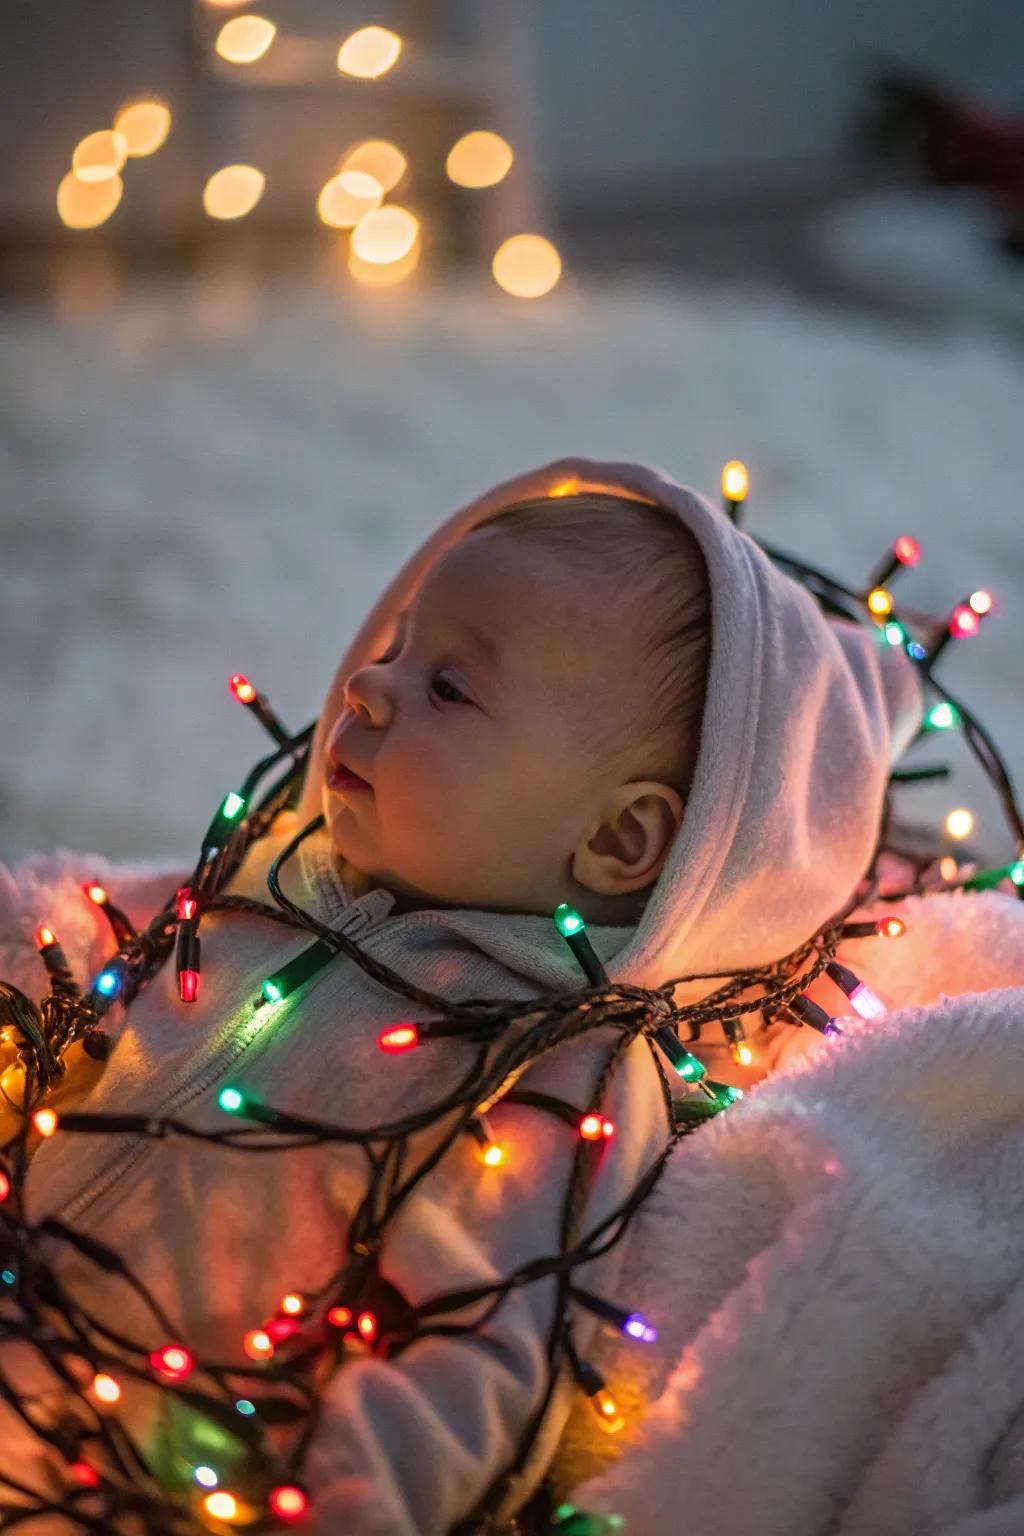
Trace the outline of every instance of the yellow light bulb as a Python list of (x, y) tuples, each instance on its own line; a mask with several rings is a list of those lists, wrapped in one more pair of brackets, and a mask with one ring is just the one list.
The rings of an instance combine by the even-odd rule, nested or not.
[(236, 1518), (238, 1511), (238, 1504), (236, 1499), (229, 1493), (224, 1490), (218, 1490), (207, 1495), (203, 1500), (203, 1505), (207, 1513), (213, 1518), (229, 1522)]
[(974, 828), (975, 820), (973, 813), (967, 808), (960, 807), (952, 810), (948, 813), (945, 822), (947, 834), (953, 839), (960, 840), (967, 838)]
[(512, 149), (500, 135), (489, 131), (478, 130), (466, 134), (457, 141), (447, 156), (446, 169), (448, 176), (454, 183), (467, 188), (481, 188), (494, 185), (501, 181), (511, 168), (514, 158)]
[(92, 1383), (92, 1391), (97, 1400), (108, 1405), (113, 1404), (120, 1400), (122, 1393), (120, 1386), (114, 1378), (105, 1373), (99, 1373), (94, 1376)]
[(605, 1432), (612, 1434), (618, 1433), (624, 1425), (625, 1421), (614, 1398), (604, 1389), (599, 1389), (594, 1396), (593, 1401), (598, 1420)]
[(753, 1061), (753, 1054), (749, 1046), (745, 1043), (741, 1042), (737, 1042), (733, 1048), (733, 1056), (735, 1061), (739, 1064), (745, 1066), (750, 1066)]
[(492, 1143), (481, 1151), (481, 1159), (487, 1166), (498, 1166), (504, 1161), (505, 1153), (503, 1148), (496, 1143)]
[(368, 26), (354, 32), (342, 43), (337, 56), (337, 71), (356, 78), (377, 79), (392, 68), (399, 58), (402, 48), (402, 39), (389, 29), (378, 26)]
[(740, 461), (730, 461), (723, 467), (721, 482), (723, 495), (733, 502), (739, 502), (746, 498), (748, 487), (748, 473), (744, 464)]
[(867, 605), (871, 613), (877, 616), (882, 617), (889, 615), (893, 607), (893, 600), (889, 592), (884, 588), (876, 587), (868, 594)]
[(243, 15), (229, 20), (222, 26), (215, 43), (216, 52), (229, 63), (248, 64), (256, 61), (266, 53), (274, 39), (277, 29), (275, 24), (266, 18), (256, 15)]
[(32, 1117), (33, 1125), (38, 1134), (46, 1139), (56, 1133), (59, 1121), (57, 1113), (51, 1108), (42, 1108), (34, 1112)]
[(499, 247), (492, 261), (492, 272), (496, 282), (506, 293), (519, 298), (537, 298), (551, 292), (561, 277), (562, 263), (556, 247), (544, 237), (536, 234), (520, 234), (509, 238)]
[(568, 496), (575, 494), (578, 488), (578, 481), (574, 478), (570, 478), (553, 486), (548, 493), (550, 497), (558, 498)]

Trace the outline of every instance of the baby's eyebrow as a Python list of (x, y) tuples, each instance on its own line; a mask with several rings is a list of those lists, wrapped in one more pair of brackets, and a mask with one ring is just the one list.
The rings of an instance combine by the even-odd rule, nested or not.
[[(495, 670), (500, 668), (500, 654), (498, 646), (488, 634), (470, 621), (460, 621), (452, 624), (452, 628), (457, 629), (467, 637)], [(395, 643), (404, 643), (408, 622), (409, 608), (404, 608), (396, 615)]]

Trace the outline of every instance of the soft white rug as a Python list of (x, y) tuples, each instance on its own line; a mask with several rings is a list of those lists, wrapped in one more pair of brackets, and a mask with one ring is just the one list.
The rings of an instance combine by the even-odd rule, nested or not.
[[(901, 587), (913, 604), (945, 608), (986, 581), (1004, 596), (1005, 612), (945, 664), (950, 687), (967, 692), (1019, 771), (1024, 764), (1019, 660), (1024, 642), (1024, 558), (1018, 493), (1024, 464), (1024, 375), (1019, 352), (990, 327), (933, 332), (838, 312), (769, 291), (684, 290), (625, 276), (586, 284), (569, 276), (547, 301), (517, 304), (477, 278), (411, 293), (348, 293), (342, 285), (234, 277), (134, 286), (83, 317), (73, 295), (58, 309), (19, 307), (0, 316), (0, 655), (0, 859), (63, 845), (119, 857), (192, 853), (214, 807), (264, 749), (267, 738), (226, 690), (230, 673), (245, 671), (295, 730), (315, 716), (339, 654), (382, 582), (450, 509), (509, 473), (567, 452), (650, 461), (713, 496), (724, 460), (742, 456), (752, 471), (750, 522), (757, 532), (857, 580), (898, 533), (913, 532), (925, 546), (925, 562)], [(958, 786), (906, 792), (910, 811), (974, 805), (992, 856), (1011, 857), (993, 801), (970, 775)]]

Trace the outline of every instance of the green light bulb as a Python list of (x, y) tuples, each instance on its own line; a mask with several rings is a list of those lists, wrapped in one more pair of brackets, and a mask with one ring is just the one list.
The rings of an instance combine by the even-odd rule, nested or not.
[(583, 930), (585, 926), (584, 921), (578, 912), (567, 903), (562, 903), (555, 910), (553, 917), (556, 926), (563, 937), (567, 937)]
[(237, 1089), (229, 1087), (221, 1090), (218, 1099), (219, 1106), (224, 1110), (230, 1113), (235, 1113), (243, 1107), (244, 1101), (243, 1095)]
[(283, 993), (280, 989), (273, 981), (268, 979), (262, 983), (262, 989), (263, 995), (267, 1003), (276, 1003), (281, 1001), (283, 997)]
[(245, 806), (245, 799), (233, 791), (227, 794), (221, 808), (221, 813), (226, 820), (234, 820)]
[(907, 632), (902, 624), (895, 620), (891, 620), (884, 625), (885, 640), (893, 647), (905, 644), (908, 638)]
[(1024, 886), (1024, 861), (1019, 861), (1010, 867), (1009, 877), (1014, 884), (1018, 886)]
[(925, 718), (925, 729), (945, 730), (955, 728), (960, 722), (960, 714), (948, 701), (943, 701), (931, 707)]

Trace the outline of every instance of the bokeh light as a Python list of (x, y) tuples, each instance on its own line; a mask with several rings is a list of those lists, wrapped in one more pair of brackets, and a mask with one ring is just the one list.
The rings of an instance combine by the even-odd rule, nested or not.
[(399, 58), (402, 48), (402, 40), (398, 35), (388, 29), (378, 26), (367, 26), (351, 34), (341, 45), (337, 58), (337, 71), (356, 78), (376, 79), (392, 68)]
[(203, 1505), (207, 1513), (214, 1519), (230, 1522), (234, 1520), (238, 1513), (238, 1504), (236, 1499), (228, 1492), (220, 1490), (206, 1496), (203, 1501)]
[(367, 261), (358, 256), (350, 240), (347, 260), (349, 274), (363, 286), (375, 288), (393, 287), (405, 281), (418, 267), (421, 254), (421, 241), (418, 233), (414, 244), (400, 259), (391, 262)]
[(389, 265), (398, 262), (413, 249), (419, 233), (419, 220), (408, 210), (394, 204), (368, 212), (354, 228), (351, 242), (353, 254), (361, 261), (372, 264)]
[(511, 168), (514, 158), (512, 149), (502, 137), (490, 131), (479, 130), (468, 133), (458, 140), (449, 152), (446, 163), (447, 174), (454, 183), (467, 188), (483, 188), (500, 182)]
[(264, 17), (250, 14), (232, 18), (223, 25), (216, 39), (215, 47), (218, 54), (228, 62), (242, 64), (253, 63), (266, 53), (274, 39), (277, 30), (275, 24)]
[(242, 164), (235, 164), (221, 168), (210, 177), (203, 191), (203, 206), (208, 215), (221, 220), (237, 219), (249, 213), (256, 205), (262, 196), (265, 185), (265, 175), (254, 167)]
[(346, 152), (338, 171), (358, 171), (373, 177), (379, 183), (385, 196), (395, 189), (405, 176), (408, 166), (407, 158), (398, 147), (389, 141), (380, 139), (369, 139), (359, 143)]
[(83, 182), (94, 182), (113, 179), (123, 168), (128, 148), (126, 138), (120, 133), (107, 129), (89, 134), (76, 145), (72, 158), (72, 171)]
[(114, 131), (124, 137), (129, 157), (141, 157), (150, 155), (162, 146), (170, 130), (171, 114), (166, 104), (157, 100), (146, 100), (129, 104), (118, 113), (114, 123)]
[(56, 200), (58, 213), (63, 223), (72, 229), (87, 229), (99, 226), (109, 218), (118, 206), (123, 193), (123, 182), (119, 175), (100, 181), (82, 181), (72, 172), (67, 172), (57, 190)]
[(334, 228), (352, 228), (367, 214), (380, 206), (383, 199), (383, 190), (376, 178), (362, 171), (346, 170), (331, 178), (320, 191), (316, 209), (322, 222)]
[(945, 824), (947, 835), (956, 840), (966, 839), (974, 829), (975, 819), (970, 809), (959, 807), (950, 811), (946, 817)]
[(561, 274), (561, 260), (555, 246), (544, 237), (536, 234), (521, 234), (509, 238), (500, 246), (492, 261), (492, 271), (497, 284), (512, 296), (523, 298), (538, 298), (549, 292), (557, 283)]

